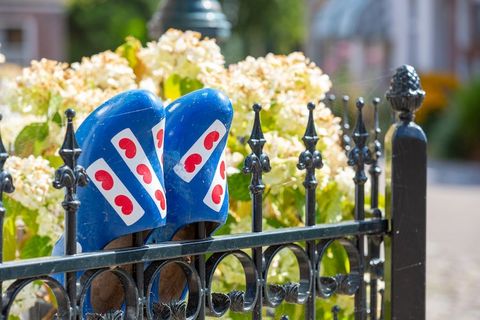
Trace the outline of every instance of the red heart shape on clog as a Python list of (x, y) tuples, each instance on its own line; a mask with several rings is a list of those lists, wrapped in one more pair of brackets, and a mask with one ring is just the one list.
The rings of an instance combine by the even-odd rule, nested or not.
[(137, 173), (143, 177), (143, 181), (147, 184), (150, 184), (152, 181), (152, 175), (149, 168), (144, 164), (139, 164), (136, 168)]
[(190, 173), (195, 171), (196, 165), (200, 164), (202, 162), (202, 158), (200, 154), (194, 153), (187, 157), (187, 158), (185, 161), (184, 168), (186, 172)]
[(121, 207), (121, 210), (124, 215), (130, 215), (133, 211), (133, 204), (132, 202), (127, 196), (123, 195), (119, 195), (115, 197), (114, 202), (117, 206)]
[(156, 190), (155, 194), (155, 198), (160, 202), (160, 206), (162, 210), (165, 210), (166, 206), (164, 193), (160, 190)]
[(223, 160), (220, 165), (220, 174), (222, 179), (225, 179), (225, 163)]
[(212, 201), (216, 204), (220, 204), (222, 195), (223, 195), (223, 188), (221, 185), (217, 185), (213, 188), (212, 193)]
[(119, 142), (119, 147), (124, 150), (125, 150), (125, 154), (127, 158), (132, 159), (136, 154), (136, 146), (134, 142), (131, 139), (127, 138), (121, 138)]
[(208, 134), (207, 135), (204, 140), (204, 147), (208, 150), (212, 149), (214, 143), (219, 140), (220, 135), (218, 131), (213, 131)]
[(163, 143), (164, 130), (162, 129), (158, 131), (156, 135), (157, 141), (157, 147), (160, 149), (162, 147)]
[(95, 173), (95, 180), (102, 183), (101, 184), (102, 188), (107, 191), (112, 189), (114, 184), (113, 177), (107, 171), (103, 170), (100, 170)]

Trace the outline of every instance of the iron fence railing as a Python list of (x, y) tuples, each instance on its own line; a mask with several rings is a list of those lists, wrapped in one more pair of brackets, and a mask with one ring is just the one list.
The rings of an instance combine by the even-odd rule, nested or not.
[[(252, 233), (238, 234), (207, 238), (204, 223), (197, 224), (198, 240), (144, 245), (141, 233), (135, 235), (136, 247), (76, 254), (76, 212), (80, 204), (76, 196), (76, 188), (86, 184), (88, 179), (84, 169), (75, 163), (81, 151), (76, 141), (72, 121), (75, 115), (72, 110), (67, 111), (67, 131), (60, 153), (65, 164), (56, 171), (54, 187), (66, 189), (64, 198), (66, 252), (65, 256), (33, 259), (1, 263), (0, 268), (0, 284), (7, 280), (15, 280), (3, 293), (1, 301), (1, 319), (7, 319), (13, 302), (23, 287), (40, 279), (53, 290), (58, 306), (55, 317), (59, 319), (203, 319), (207, 316), (222, 317), (229, 310), (242, 313), (251, 313), (254, 319), (261, 319), (263, 307), (277, 308), (282, 302), (305, 305), (305, 319), (317, 319), (315, 304), (336, 294), (354, 296), (354, 319), (425, 319), (425, 206), (426, 184), (426, 139), (421, 128), (413, 122), (414, 111), (420, 106), (424, 96), (417, 74), (411, 66), (403, 66), (398, 69), (385, 96), (400, 119), (390, 127), (385, 139), (386, 163), (386, 206), (385, 215), (379, 208), (379, 177), (381, 173), (378, 161), (382, 154), (382, 145), (379, 139), (378, 107), (380, 100), (376, 98), (372, 102), (374, 117), (373, 139), (370, 147), (367, 141), (369, 137), (363, 118), (365, 102), (360, 98), (356, 101), (357, 113), (356, 125), (351, 133), (347, 115), (344, 119), (343, 145), (348, 155), (348, 164), (354, 168), (355, 201), (354, 220), (331, 224), (316, 224), (316, 171), (322, 168), (322, 157), (316, 146), (318, 139), (313, 118), (314, 104), (308, 104), (309, 116), (303, 140), (306, 149), (299, 155), (298, 170), (305, 170), (304, 186), (306, 190), (305, 212), (306, 216), (305, 226), (262, 231), (262, 207), (265, 187), (261, 175), (270, 170), (270, 158), (262, 151), (265, 143), (260, 120), (261, 106), (254, 105), (255, 118), (249, 143), (252, 152), (245, 160), (244, 172), (251, 175), (250, 191), (252, 202)], [(122, 283), (124, 291), (124, 308), (101, 315), (82, 315), (82, 308), (93, 280), (104, 272), (113, 272)], [(188, 300), (154, 304), (150, 298), (154, 281), (168, 265), (176, 265), (184, 272), (188, 282)], [(218, 266), (228, 256), (234, 256), (242, 265), (245, 278), (245, 290), (220, 293), (212, 290), (212, 280)], [(298, 265), (299, 282), (284, 284), (269, 284), (267, 277), (273, 260), (282, 249), (292, 251)], [(321, 261), (332, 242), (338, 243), (347, 251), (350, 267), (349, 273), (332, 276), (321, 276)], [(3, 193), (14, 192), (12, 176), (2, 169), (8, 156), (0, 138), (0, 223), (2, 227), (5, 210), (2, 201)], [(365, 183), (367, 179), (366, 165), (371, 181), (371, 198), (372, 218), (365, 218)], [(51, 274), (66, 273), (65, 284), (60, 283)], [(117, 267), (124, 265), (134, 265), (132, 273)], [(342, 97), (346, 115), (348, 97)], [(339, 309), (335, 307), (331, 311), (336, 319)], [(379, 254), (383, 246), (385, 261)], [(85, 271), (81, 277), (77, 277), (77, 271)], [(385, 282), (384, 288), (379, 286), (379, 282)]]

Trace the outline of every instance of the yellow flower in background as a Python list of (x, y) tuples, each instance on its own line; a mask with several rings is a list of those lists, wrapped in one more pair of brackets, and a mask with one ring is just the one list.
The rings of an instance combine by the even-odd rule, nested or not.
[(450, 95), (459, 88), (460, 84), (459, 80), (455, 75), (447, 73), (426, 73), (420, 75), (422, 86), (424, 91), (428, 92), (423, 103), (421, 108), (416, 112), (415, 117), (416, 121), (420, 124), (425, 124), (433, 114), (440, 112), (447, 107)]

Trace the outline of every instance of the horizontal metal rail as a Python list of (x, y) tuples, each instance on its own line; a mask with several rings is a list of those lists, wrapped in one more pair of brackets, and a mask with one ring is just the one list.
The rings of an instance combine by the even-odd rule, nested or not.
[(365, 234), (377, 234), (386, 233), (388, 226), (388, 220), (373, 219), (362, 221), (350, 221), (333, 224), (324, 224), (307, 227), (286, 228), (258, 233), (246, 233), (215, 237), (203, 240), (170, 242), (162, 244), (145, 245), (139, 248), (120, 249), (88, 253), (84, 253), (68, 256), (38, 258), (12, 262), (7, 262), (0, 265), (0, 281), (45, 275), (106, 267), (165, 259), (171, 259), (186, 256), (203, 254), (274, 245), (320, 239), (335, 238)]

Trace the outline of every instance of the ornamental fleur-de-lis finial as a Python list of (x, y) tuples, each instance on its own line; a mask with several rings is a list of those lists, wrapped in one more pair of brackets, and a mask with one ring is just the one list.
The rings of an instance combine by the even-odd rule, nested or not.
[[(5, 213), (5, 209), (3, 205), (3, 193), (12, 193), (14, 190), (13, 180), (11, 175), (6, 171), (4, 170), (4, 166), (6, 161), (8, 157), (8, 154), (4, 146), (1, 135), (0, 133), (0, 214), (2, 218)], [(0, 113), (0, 121), (2, 120), (2, 116)]]
[(262, 108), (257, 104), (253, 104), (253, 110), (255, 113), (254, 123), (251, 135), (248, 141), (248, 143), (252, 151), (252, 153), (246, 157), (243, 170), (244, 173), (251, 173), (252, 175), (250, 190), (255, 194), (263, 191), (265, 187), (262, 180), (262, 173), (271, 171), (270, 161), (267, 155), (263, 152), (263, 148), (266, 142), (261, 126), (259, 114)]
[(315, 175), (315, 170), (323, 167), (322, 157), (320, 152), (315, 149), (319, 139), (316, 132), (313, 115), (313, 111), (316, 105), (310, 102), (307, 106), (309, 112), (308, 121), (305, 133), (302, 139), (306, 148), (306, 150), (301, 153), (297, 164), (297, 168), (301, 170), (306, 170), (307, 173), (305, 177), (304, 184), (305, 188), (309, 189), (317, 187), (317, 181)]
[(85, 169), (77, 164), (77, 160), (81, 153), (81, 151), (76, 140), (73, 125), (73, 119), (75, 116), (75, 111), (69, 108), (65, 113), (67, 120), (67, 125), (65, 137), (59, 153), (65, 164), (56, 171), (53, 186), (58, 189), (66, 188), (65, 198), (65, 202), (73, 201), (76, 191), (76, 186), (85, 186), (88, 182), (87, 175)]
[(425, 96), (425, 92), (421, 86), (420, 79), (414, 68), (409, 65), (403, 65), (397, 69), (395, 74), (392, 78), (389, 89), (386, 94), (386, 97), (394, 110), (400, 113), (399, 116), (401, 120), (408, 123), (413, 120), (415, 111), (421, 106)]
[(353, 181), (357, 184), (364, 184), (367, 180), (364, 169), (365, 164), (371, 164), (371, 154), (366, 144), (368, 135), (363, 118), (362, 110), (365, 104), (363, 98), (358, 98), (356, 105), (358, 111), (357, 116), (357, 121), (353, 133), (353, 139), (355, 146), (351, 150), (348, 155), (348, 164), (354, 167), (356, 173)]

